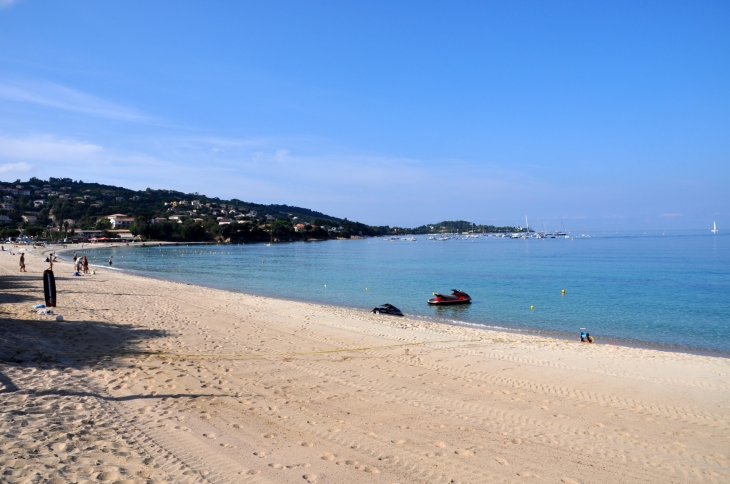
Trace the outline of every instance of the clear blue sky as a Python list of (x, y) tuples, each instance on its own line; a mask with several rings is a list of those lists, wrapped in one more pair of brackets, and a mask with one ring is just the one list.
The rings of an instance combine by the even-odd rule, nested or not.
[(730, 227), (730, 2), (543, 2), (251, 2), (0, 0), (0, 179), (66, 177), (136, 188), (170, 188), (256, 202), (293, 204), (373, 224), (412, 225), (449, 219), (466, 219), (481, 223), (516, 224), (528, 217), (555, 229), (562, 219), (572, 229), (687, 228)]

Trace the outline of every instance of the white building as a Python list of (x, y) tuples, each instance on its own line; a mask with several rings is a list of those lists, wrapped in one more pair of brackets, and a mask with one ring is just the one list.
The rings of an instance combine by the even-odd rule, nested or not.
[(134, 223), (134, 218), (126, 216), (125, 214), (113, 214), (115, 215), (110, 215), (106, 217), (111, 223), (113, 229), (122, 229), (128, 227)]

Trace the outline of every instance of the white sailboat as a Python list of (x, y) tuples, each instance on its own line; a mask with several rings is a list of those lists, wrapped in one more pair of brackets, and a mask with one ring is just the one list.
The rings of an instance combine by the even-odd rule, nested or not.
[(718, 230), (716, 226), (716, 222), (713, 221), (713, 229), (711, 229), (711, 232), (714, 234), (718, 233)]

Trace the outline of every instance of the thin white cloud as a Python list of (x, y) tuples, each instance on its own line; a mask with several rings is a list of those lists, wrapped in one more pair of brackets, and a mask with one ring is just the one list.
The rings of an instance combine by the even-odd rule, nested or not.
[(6, 8), (18, 3), (20, 3), (21, 0), (0, 0), (0, 8)]
[(110, 119), (134, 122), (142, 122), (148, 120), (145, 116), (134, 110), (89, 94), (59, 84), (47, 82), (29, 81), (20, 83), (16, 82), (0, 81), (0, 98), (15, 102), (33, 104)]
[[(86, 141), (49, 135), (15, 137), (7, 136), (0, 136), (0, 162), (10, 167), (20, 168), (27, 166), (29, 174), (44, 179), (50, 176), (88, 180), (132, 188), (145, 188), (156, 183), (167, 185), (174, 188), (177, 183), (170, 183), (169, 176), (174, 173), (184, 179), (189, 178), (195, 180), (197, 169), (193, 169), (159, 158), (147, 153), (106, 147)], [(27, 161), (33, 162), (32, 167)]]
[(684, 215), (680, 213), (665, 213), (661, 215), (661, 217), (668, 218), (674, 218), (681, 217)]
[(39, 161), (68, 161), (75, 160), (82, 161), (99, 155), (103, 150), (101, 146), (72, 139), (59, 138), (52, 136), (46, 135), (20, 138), (0, 137), (0, 159), (27, 159)]
[(30, 171), (33, 167), (29, 163), (25, 162), (21, 162), (17, 163), (8, 163), (0, 165), (0, 174), (11, 173), (17, 173)]

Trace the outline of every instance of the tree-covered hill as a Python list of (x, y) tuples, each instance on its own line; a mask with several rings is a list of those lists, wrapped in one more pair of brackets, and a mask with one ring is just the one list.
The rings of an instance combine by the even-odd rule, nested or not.
[(89, 230), (101, 230), (105, 236), (118, 236), (110, 216), (121, 214), (127, 217), (124, 228), (146, 239), (167, 240), (272, 241), (323, 239), (339, 237), (388, 235), (409, 233), (474, 232), (501, 232), (516, 231), (511, 227), (477, 226), (465, 221), (448, 222), (418, 227), (414, 229), (384, 226), (372, 226), (329, 215), (306, 208), (279, 204), (258, 204), (237, 199), (225, 200), (200, 194), (163, 189), (130, 190), (126, 188), (63, 178), (38, 179), (32, 178), (26, 181), (0, 182), (0, 193), (3, 197), (0, 213), (0, 234), (3, 238), (20, 233), (53, 240)]

